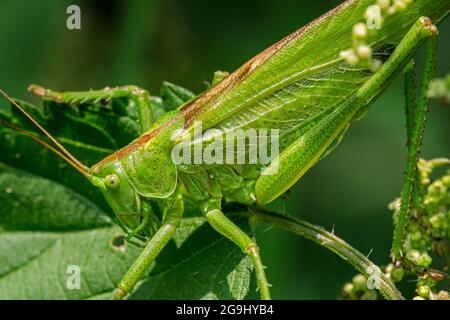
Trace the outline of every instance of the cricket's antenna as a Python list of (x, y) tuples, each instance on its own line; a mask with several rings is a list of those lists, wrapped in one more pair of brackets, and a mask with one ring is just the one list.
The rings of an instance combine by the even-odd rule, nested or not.
[(42, 132), (57, 146), (59, 150), (56, 149), (36, 136), (30, 132), (13, 125), (4, 121), (0, 121), (2, 123), (9, 127), (14, 129), (32, 138), (40, 143), (58, 155), (70, 164), (87, 177), (89, 177), (88, 172), (89, 168), (83, 164), (77, 159), (68, 151), (47, 131), (43, 127), (22, 107), (10, 97), (2, 90), (0, 88), (0, 93), (10, 102), (22, 113)]
[(0, 124), (2, 124), (5, 126), (15, 130), (33, 139), (41, 144), (56, 154), (71, 165), (73, 167), (82, 174), (88, 178), (91, 176), (85, 171), (85, 170), (81, 168), (75, 163), (65, 155), (46, 142), (41, 139), (37, 136), (30, 132), (14, 125), (1, 119), (0, 120)]

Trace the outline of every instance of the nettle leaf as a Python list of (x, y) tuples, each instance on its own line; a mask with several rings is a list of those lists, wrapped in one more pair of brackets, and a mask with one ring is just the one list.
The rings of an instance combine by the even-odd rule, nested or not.
[[(106, 103), (82, 103), (77, 105), (64, 103), (59, 103), (49, 100), (44, 100), (42, 108), (30, 104), (25, 102), (19, 101), (23, 108), (29, 112), (34, 118), (56, 137), (67, 139), (98, 147), (114, 150), (127, 144), (139, 135), (139, 126), (137, 123), (137, 114), (134, 103), (131, 99), (114, 99)], [(38, 132), (37, 128), (18, 110), (14, 108), (11, 111), (11, 115), (14, 119), (14, 123), (22, 128), (32, 131)]]
[(161, 116), (165, 114), (166, 112), (164, 108), (164, 103), (160, 97), (156, 96), (150, 96), (150, 101), (153, 119), (154, 121), (158, 120)]
[[(140, 128), (137, 122), (137, 111), (133, 100), (124, 98), (119, 98), (103, 103), (83, 103), (75, 106), (68, 104), (60, 104), (53, 101), (44, 101), (44, 109), (49, 115), (49, 125), (62, 136), (68, 135), (74, 140), (77, 134), (76, 140), (86, 143), (107, 148), (117, 149), (126, 145), (131, 141), (139, 136), (139, 132)], [(83, 131), (84, 126), (88, 127), (93, 133)]]
[[(251, 272), (254, 268), (250, 258), (244, 254), (231, 242), (217, 233), (208, 225), (203, 217), (190, 217), (183, 220), (172, 242), (168, 245), (157, 260), (157, 264), (148, 277), (132, 297), (132, 299), (244, 299), (249, 292)], [(239, 226), (248, 231), (249, 227), (244, 220), (234, 220)]]
[(39, 178), (19, 170), (10, 168), (0, 164), (1, 173), (0, 176), (0, 200), (2, 203), (0, 221), (3, 230), (8, 231), (73, 231), (110, 226), (112, 222), (109, 216), (91, 202), (70, 189), (46, 179)]
[[(91, 298), (98, 294), (113, 290), (115, 284), (139, 252), (138, 248), (129, 245), (124, 249), (112, 245), (113, 238), (121, 234), (121, 230), (114, 224), (109, 216), (90, 201), (64, 186), (19, 170), (2, 166), (0, 173), (0, 200), (2, 204), (0, 208), (0, 226), (3, 230), (0, 234), (0, 299), (76, 299)], [(79, 267), (81, 284), (79, 289), (75, 289), (66, 283), (71, 280), (70, 266)]]
[(175, 110), (184, 103), (195, 97), (195, 95), (190, 91), (184, 88), (174, 84), (168, 82), (164, 82), (161, 88), (160, 96), (164, 103), (164, 108), (168, 111)]
[[(33, 140), (9, 128), (0, 126), (0, 266), (0, 299), (109, 299), (116, 285), (142, 249), (123, 241), (125, 233), (115, 224), (111, 210), (98, 190), (76, 171), (52, 153)], [(174, 238), (150, 267), (146, 276), (132, 295), (131, 299), (243, 299), (249, 291), (252, 268), (251, 260), (232, 243), (215, 232), (202, 217), (193, 212), (187, 212)], [(116, 99), (106, 104), (83, 104), (79, 105), (63, 104), (47, 101), (42, 108), (24, 102), (20, 104), (28, 111), (71, 152), (85, 164), (92, 165), (135, 138), (139, 129), (136, 120), (136, 111), (132, 101), (125, 99)], [(0, 119), (39, 134), (26, 118), (15, 110), (8, 111), (4, 107), (0, 112)], [(158, 118), (164, 111), (166, 101), (158, 97), (151, 97), (152, 109)], [(187, 92), (176, 86), (177, 90), (179, 100), (188, 99)], [(249, 231), (246, 221), (238, 220), (238, 224)], [(80, 288), (76, 289), (78, 270), (80, 274)]]
[[(38, 143), (19, 133), (8, 128), (0, 127), (0, 147), (2, 151), (0, 154), (0, 162), (18, 169), (24, 170), (37, 175), (65, 185), (80, 194), (92, 200), (105, 210), (109, 208), (99, 191), (94, 188), (85, 178), (70, 166), (55, 155), (50, 150), (46, 149)], [(70, 140), (64, 139), (60, 139), (63, 144), (78, 158), (84, 162), (92, 164), (98, 161), (110, 153), (110, 149), (103, 149), (93, 146), (87, 145)]]

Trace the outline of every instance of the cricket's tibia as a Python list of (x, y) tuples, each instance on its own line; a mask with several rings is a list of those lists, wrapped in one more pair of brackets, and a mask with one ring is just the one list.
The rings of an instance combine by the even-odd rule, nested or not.
[(218, 232), (233, 242), (246, 254), (250, 256), (254, 265), (257, 283), (260, 293), (261, 299), (265, 300), (269, 300), (271, 299), (269, 287), (270, 287), (264, 271), (265, 267), (262, 263), (258, 247), (254, 240), (252, 239), (234, 223), (230, 220), (218, 209), (214, 209), (206, 212), (206, 218), (209, 224)]
[(257, 181), (255, 191), (258, 204), (265, 204), (271, 202), (285, 192), (309, 170), (320, 158), (342, 131), (352, 120), (360, 108), (365, 106), (381, 93), (379, 88), (383, 88), (385, 83), (390, 82), (411, 58), (424, 39), (437, 34), (437, 28), (432, 24), (430, 19), (421, 17), (413, 26), (398, 45), (393, 53), (374, 75), (367, 80), (350, 98), (345, 101), (313, 128), (295, 141), (285, 149), (281, 153), (266, 169), (271, 175), (263, 173)]

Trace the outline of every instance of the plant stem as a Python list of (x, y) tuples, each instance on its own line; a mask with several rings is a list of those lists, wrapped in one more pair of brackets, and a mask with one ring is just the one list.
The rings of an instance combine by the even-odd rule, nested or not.
[(263, 209), (259, 208), (253, 210), (252, 220), (268, 224), (272, 226), (277, 226), (313, 241), (331, 250), (349, 263), (368, 278), (376, 279), (379, 286), (375, 286), (386, 299), (393, 300), (404, 300), (403, 296), (397, 289), (390, 279), (385, 276), (378, 266), (373, 263), (363, 254), (335, 235), (323, 229), (323, 228), (295, 218)]
[[(414, 110), (414, 122), (408, 136), (408, 148), (407, 165), (404, 180), (401, 198), (400, 209), (396, 220), (391, 254), (394, 261), (401, 259), (403, 255), (402, 251), (407, 223), (409, 220), (412, 204), (417, 175), (417, 164), (423, 139), (423, 135), (426, 119), (426, 114), (428, 110), (429, 99), (427, 97), (427, 93), (430, 81), (435, 71), (437, 47), (437, 42), (435, 37), (428, 39), (423, 78), (420, 88), (416, 110)], [(413, 104), (407, 107), (410, 108), (415, 105), (411, 100), (411, 98), (407, 98), (407, 103)], [(411, 90), (405, 89), (409, 95)]]

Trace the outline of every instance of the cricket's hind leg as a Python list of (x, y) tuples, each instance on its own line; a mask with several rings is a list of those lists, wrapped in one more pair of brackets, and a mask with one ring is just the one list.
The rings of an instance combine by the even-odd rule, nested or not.
[(262, 300), (271, 300), (270, 294), (269, 285), (264, 271), (265, 267), (262, 263), (257, 244), (249, 236), (230, 220), (218, 209), (214, 209), (206, 212), (206, 218), (209, 224), (219, 233), (233, 242), (246, 254), (250, 256), (253, 262), (255, 269), (257, 283)]
[(153, 121), (152, 111), (151, 106), (149, 93), (145, 90), (139, 87), (130, 85), (131, 86), (123, 86), (111, 88), (107, 88), (99, 90), (64, 92), (60, 92), (47, 89), (37, 85), (30, 85), (28, 88), (29, 91), (43, 98), (55, 101), (59, 103), (80, 103), (93, 102), (108, 101), (115, 98), (120, 98), (127, 97), (131, 99), (135, 102), (138, 113), (140, 128), (141, 126), (141, 133), (146, 132), (150, 127)]
[[(328, 115), (317, 125), (288, 146), (274, 159), (257, 180), (255, 190), (258, 204), (266, 204), (274, 200), (291, 187), (297, 181), (327, 152), (334, 141), (338, 141), (342, 133), (362, 108), (366, 107), (368, 103), (380, 94), (380, 88), (384, 88), (385, 84), (393, 80), (397, 73), (401, 71), (414, 54), (425, 39), (434, 37), (437, 33), (436, 27), (432, 24), (430, 19), (421, 17), (413, 26), (383, 65), (350, 97), (339, 105), (332, 113)], [(401, 224), (399, 228), (404, 228)], [(396, 247), (400, 241), (398, 239)]]
[(429, 99), (427, 95), (429, 88), (429, 84), (435, 71), (437, 56), (437, 41), (435, 37), (428, 40), (425, 57), (426, 60), (423, 69), (422, 81), (420, 85), (418, 95), (416, 95), (414, 77), (414, 65), (412, 61), (406, 68), (405, 73), (406, 122), (407, 126), (408, 145), (407, 162), (401, 195), (400, 208), (396, 220), (392, 245), (391, 256), (394, 262), (401, 262), (404, 258), (404, 244), (407, 227), (413, 209), (419, 200), (418, 191), (418, 173), (417, 164), (419, 160), (420, 150), (422, 145), (426, 119), (426, 115), (428, 111)]

